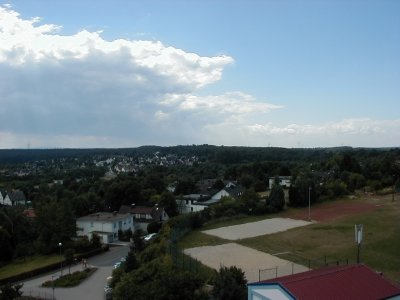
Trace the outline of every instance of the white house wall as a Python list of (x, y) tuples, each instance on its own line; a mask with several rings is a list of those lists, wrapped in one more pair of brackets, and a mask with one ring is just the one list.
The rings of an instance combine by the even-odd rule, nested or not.
[(188, 204), (186, 204), (186, 200), (177, 200), (177, 202), (178, 208), (181, 214), (184, 214), (194, 212), (198, 212), (204, 210), (204, 209), (209, 206), (204, 205), (194, 204), (193, 205), (192, 200), (188, 200)]
[(77, 229), (78, 227), (77, 234), (79, 236), (87, 236), (90, 240), (93, 232), (98, 232), (99, 235), (104, 236), (103, 240), (107, 239), (106, 238), (107, 234), (112, 234), (116, 238), (119, 230), (125, 231), (130, 229), (133, 233), (135, 229), (134, 226), (133, 217), (131, 216), (124, 219), (108, 221), (94, 220), (77, 220)]
[(231, 195), (226, 191), (224, 189), (220, 191), (215, 194), (211, 197), (211, 200), (220, 200), (222, 197), (229, 196)]

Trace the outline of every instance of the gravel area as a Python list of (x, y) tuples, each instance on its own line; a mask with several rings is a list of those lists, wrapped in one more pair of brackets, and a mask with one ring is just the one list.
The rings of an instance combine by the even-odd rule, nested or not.
[(258, 281), (259, 279), (264, 280), (286, 275), (307, 271), (308, 268), (260, 251), (234, 243), (221, 244), (223, 245), (197, 247), (183, 250), (185, 253), (200, 261), (205, 265), (217, 270), (222, 266), (230, 267), (231, 266), (237, 266), (243, 270), (249, 283)]
[(210, 230), (202, 231), (202, 232), (207, 234), (216, 236), (224, 239), (231, 240), (236, 240), (253, 237), (285, 231), (292, 228), (309, 225), (313, 223), (311, 222), (300, 220), (296, 220), (288, 218), (273, 218), (260, 221), (249, 223), (218, 228)]

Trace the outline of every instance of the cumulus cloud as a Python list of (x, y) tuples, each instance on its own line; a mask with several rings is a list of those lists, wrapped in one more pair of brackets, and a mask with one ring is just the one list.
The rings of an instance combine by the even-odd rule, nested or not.
[(219, 95), (200, 95), (202, 87), (217, 83), (222, 77), (224, 69), (234, 61), (229, 55), (219, 55), (208, 57), (193, 53), (155, 41), (118, 39), (105, 41), (101, 33), (83, 30), (71, 35), (62, 35), (62, 26), (51, 24), (43, 24), (40, 18), (25, 19), (8, 5), (2, 5), (0, 9), (0, 148), (26, 147), (28, 143), (33, 147), (125, 147), (146, 144), (168, 145), (202, 143), (260, 146), (271, 144), (289, 147), (302, 137), (323, 138), (333, 134), (349, 136), (361, 135), (366, 136), (400, 132), (399, 121), (345, 120), (340, 122), (318, 125), (305, 125), (293, 124), (281, 127), (265, 122), (271, 110), (284, 111), (284, 106), (270, 103), (239, 91), (228, 91)]
[(248, 132), (252, 134), (269, 135), (291, 134), (312, 135), (337, 134), (356, 135), (366, 135), (391, 134), (399, 131), (400, 127), (400, 120), (373, 120), (366, 118), (360, 119), (346, 119), (336, 123), (333, 122), (320, 125), (309, 125), (291, 124), (284, 127), (278, 127), (271, 124), (264, 124), (266, 125), (256, 124), (247, 126)]
[(273, 143), (286, 146), (327, 146), (350, 145), (370, 147), (371, 146), (397, 146), (400, 139), (400, 120), (373, 120), (369, 118), (361, 118), (357, 119), (346, 119), (336, 122), (330, 122), (323, 124), (309, 125), (311, 124), (290, 124), (286, 126), (279, 127), (272, 124), (253, 124), (245, 126), (244, 131), (248, 134), (261, 140), (273, 141)]
[[(213, 122), (221, 122), (221, 116), (252, 114), (256, 111), (266, 112), (277, 107), (257, 100), (251, 96), (238, 92), (201, 97), (196, 94), (198, 90), (221, 79), (224, 68), (233, 62), (233, 58), (226, 55), (207, 57), (192, 53), (154, 41), (117, 39), (110, 41), (103, 39), (100, 32), (91, 32), (84, 30), (72, 35), (62, 35), (62, 27), (54, 24), (42, 24), (40, 18), (25, 19), (8, 6), (0, 6), (0, 131), (3, 135), (0, 143), (0, 147), (7, 147), (6, 140), (10, 140), (10, 134), (20, 138), (39, 141), (34, 135), (45, 139), (42, 144), (48, 145), (48, 141), (53, 141), (59, 146), (58, 137), (72, 137), (78, 140), (81, 135), (90, 145), (97, 135), (100, 147), (107, 141), (103, 137), (110, 137), (129, 140), (135, 145), (143, 143), (166, 143), (173, 144), (187, 142), (201, 127)], [(175, 126), (183, 122), (187, 122), (186, 126)]]

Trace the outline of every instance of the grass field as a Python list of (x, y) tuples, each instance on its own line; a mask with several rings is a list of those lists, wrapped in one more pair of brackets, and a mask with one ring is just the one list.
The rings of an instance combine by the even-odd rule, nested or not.
[(58, 255), (50, 255), (48, 256), (35, 256), (26, 258), (25, 262), (23, 259), (14, 260), (13, 262), (6, 265), (0, 268), (0, 279), (6, 278), (12, 276), (32, 270), (59, 262), (65, 258)]
[[(377, 271), (381, 271), (390, 279), (400, 282), (400, 237), (400, 201), (391, 202), (391, 195), (354, 199), (345, 201), (366, 201), (377, 206), (374, 210), (353, 215), (349, 215), (303, 227), (292, 229), (285, 232), (245, 239), (236, 242), (248, 247), (272, 254), (282, 253), (279, 257), (307, 266), (309, 260), (325, 261), (325, 257), (328, 262), (339, 261), (343, 264), (347, 259), (352, 263), (356, 262), (357, 254), (357, 249), (354, 239), (354, 224), (364, 224), (364, 235), (361, 250), (361, 261)], [(209, 245), (216, 245), (225, 243), (228, 241), (209, 236), (198, 231), (194, 231), (187, 235), (179, 244), (180, 248), (188, 248)], [(253, 218), (245, 218), (232, 221), (236, 224), (254, 221)], [(233, 225), (229, 222), (224, 222), (220, 224), (213, 224), (211, 228)], [(288, 211), (281, 214), (287, 216)], [(332, 202), (325, 204), (332, 206)], [(279, 217), (280, 213), (273, 216)], [(264, 216), (265, 219), (272, 216)]]

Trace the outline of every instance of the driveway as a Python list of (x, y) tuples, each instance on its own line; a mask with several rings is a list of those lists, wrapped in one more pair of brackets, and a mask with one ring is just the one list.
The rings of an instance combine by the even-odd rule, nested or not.
[[(110, 251), (93, 257), (87, 260), (88, 265), (98, 268), (93, 274), (93, 275), (76, 287), (66, 288), (54, 288), (56, 289), (40, 287), (43, 282), (44, 282), (60, 276), (61, 270), (49, 273), (23, 282), (22, 292), (27, 296), (41, 297), (47, 299), (52, 299), (53, 293), (56, 300), (74, 300), (78, 299), (93, 300), (99, 300), (104, 299), (104, 285), (105, 287), (107, 277), (111, 276), (114, 263), (118, 262), (121, 258), (126, 256), (129, 251), (129, 245), (125, 245), (123, 246), (110, 247)], [(79, 263), (78, 265), (71, 267), (71, 272), (84, 269)], [(68, 273), (68, 267), (62, 270), (63, 274)]]

